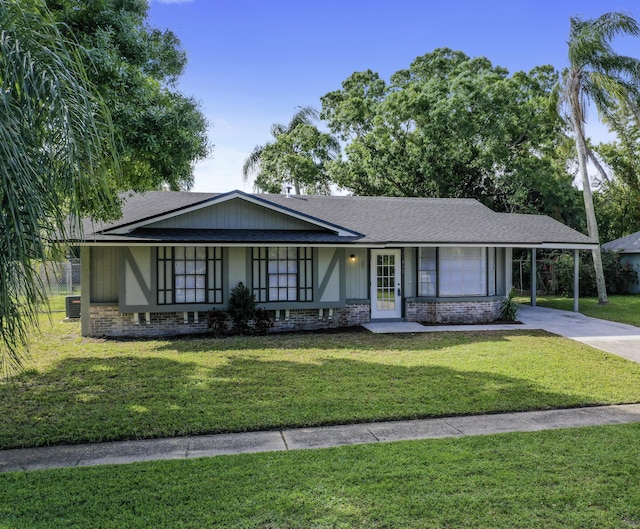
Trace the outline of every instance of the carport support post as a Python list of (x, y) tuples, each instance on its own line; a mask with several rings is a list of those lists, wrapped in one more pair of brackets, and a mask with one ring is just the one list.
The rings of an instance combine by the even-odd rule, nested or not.
[(574, 253), (574, 287), (573, 289), (574, 293), (574, 297), (573, 312), (579, 312), (579, 250), (575, 248)]
[(536, 301), (537, 289), (537, 279), (536, 256), (536, 249), (532, 247), (531, 252), (531, 279), (530, 283), (531, 293), (531, 306), (536, 306), (537, 300)]

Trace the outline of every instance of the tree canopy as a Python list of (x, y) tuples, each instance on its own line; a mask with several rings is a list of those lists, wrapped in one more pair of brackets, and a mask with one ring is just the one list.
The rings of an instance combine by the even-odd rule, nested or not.
[(147, 21), (148, 3), (143, 0), (45, 0), (68, 39), (75, 39), (89, 52), (82, 57), (90, 80), (97, 88), (110, 109), (118, 143), (123, 175), (122, 188), (140, 191), (168, 186), (172, 190), (189, 189), (193, 183), (193, 164), (207, 156), (209, 149), (206, 133), (207, 122), (195, 100), (182, 94), (175, 89), (175, 84), (186, 64), (186, 57), (178, 39), (171, 31), (149, 27)]
[(271, 128), (271, 133), (274, 139), (262, 146), (256, 146), (245, 162), (243, 168), (243, 177), (246, 181), (251, 174), (255, 174), (254, 187), (258, 190), (273, 193), (281, 193), (287, 185), (293, 187), (297, 195), (303, 192), (307, 194), (330, 194), (330, 183), (326, 170), (327, 163), (336, 157), (341, 149), (337, 140), (329, 134), (319, 131), (314, 123), (318, 116), (318, 112), (309, 106), (298, 109), (288, 124), (274, 124)]
[(600, 183), (599, 187), (594, 194), (594, 202), (600, 236), (602, 241), (610, 241), (640, 231), (640, 128), (635, 117), (626, 110), (619, 108), (613, 112), (615, 119), (610, 122), (610, 129), (617, 135), (615, 141), (598, 145), (595, 149), (604, 162), (611, 170), (609, 177)]
[(322, 99), (322, 117), (328, 121), (329, 129), (346, 142), (345, 157), (329, 164), (329, 174), (337, 184), (358, 194), (400, 196), (472, 197), (499, 211), (520, 212), (543, 212), (575, 225), (577, 221), (575, 195), (561, 155), (562, 123), (550, 101), (558, 75), (552, 67), (546, 66), (510, 75), (506, 69), (494, 66), (485, 57), (471, 58), (461, 52), (443, 48), (415, 59), (408, 69), (397, 71), (387, 83), (371, 70), (355, 73), (343, 82), (342, 89), (326, 94)]
[(88, 214), (98, 219), (110, 217), (117, 212), (116, 189), (119, 175), (114, 153), (113, 131), (107, 108), (90, 83), (82, 64), (82, 50), (58, 31), (55, 21), (42, 3), (35, 0), (28, 2), (0, 2), (0, 371), (6, 372), (20, 364), (21, 347), (27, 340), (30, 330), (38, 323), (37, 304), (45, 298), (46, 292), (35, 268), (38, 262), (46, 261), (57, 250), (50, 241), (67, 233), (69, 216), (76, 220)]

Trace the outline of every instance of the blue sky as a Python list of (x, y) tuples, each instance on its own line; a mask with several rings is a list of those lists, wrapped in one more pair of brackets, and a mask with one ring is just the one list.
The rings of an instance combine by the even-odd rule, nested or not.
[[(243, 161), (256, 145), (269, 141), (271, 123), (287, 123), (298, 106), (310, 105), (320, 109), (320, 96), (341, 87), (341, 82), (354, 72), (369, 69), (378, 72), (386, 81), (395, 71), (408, 67), (414, 58), (442, 47), (460, 50), (471, 56), (483, 56), (513, 72), (549, 63), (559, 69), (566, 65), (566, 46), (570, 16), (594, 18), (608, 11), (620, 11), (640, 19), (640, 8), (635, 0), (504, 0), (496, 1), (462, 0), (296, 0), (150, 0), (149, 25), (173, 31), (181, 41), (190, 61), (178, 85), (180, 91), (198, 100), (211, 124), (209, 137), (214, 146), (212, 157), (196, 166), (194, 191), (222, 192), (237, 189), (252, 191), (251, 183), (242, 183), (241, 170)], [(620, 39), (613, 44), (617, 52), (640, 56), (640, 39)], [(595, 138), (604, 137), (605, 131), (592, 116), (587, 131)]]

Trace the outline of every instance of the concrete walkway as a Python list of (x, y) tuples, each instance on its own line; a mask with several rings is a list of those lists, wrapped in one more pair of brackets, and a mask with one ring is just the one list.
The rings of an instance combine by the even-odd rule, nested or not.
[(365, 324), (364, 327), (375, 333), (414, 333), (418, 332), (475, 331), (539, 329), (572, 339), (602, 350), (621, 356), (636, 362), (640, 362), (640, 327), (588, 317), (578, 313), (528, 305), (519, 305), (518, 318), (522, 323), (521, 325), (506, 324), (425, 326), (415, 322), (385, 322)]
[(0, 451), (0, 472), (18, 471), (128, 463), (155, 460), (183, 459), (233, 454), (322, 448), (346, 445), (434, 438), (457, 437), (513, 432), (530, 432), (539, 430), (640, 422), (640, 404), (471, 416), (347, 425), (246, 433), (198, 436), (164, 439), (99, 443), (93, 444), (58, 446)]

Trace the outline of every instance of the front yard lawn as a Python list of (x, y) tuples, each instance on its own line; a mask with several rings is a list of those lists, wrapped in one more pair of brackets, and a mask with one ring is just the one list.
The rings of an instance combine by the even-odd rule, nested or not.
[(619, 403), (640, 402), (640, 365), (544, 332), (438, 333), (414, 335), (375, 335), (364, 332), (289, 335), (214, 340), (206, 338), (153, 341), (104, 341), (79, 338), (79, 324), (60, 323), (61, 316), (54, 315), (53, 327), (43, 320), (43, 334), (34, 341), (26, 371), (12, 381), (0, 380), (0, 448), (237, 431), (498, 412)]
[(291, 528), (369, 528), (615, 529), (640, 527), (640, 424), (622, 425), (448, 439), (388, 443), (303, 451), (237, 455), (203, 459), (0, 474), (0, 527), (9, 529), (108, 528)]

